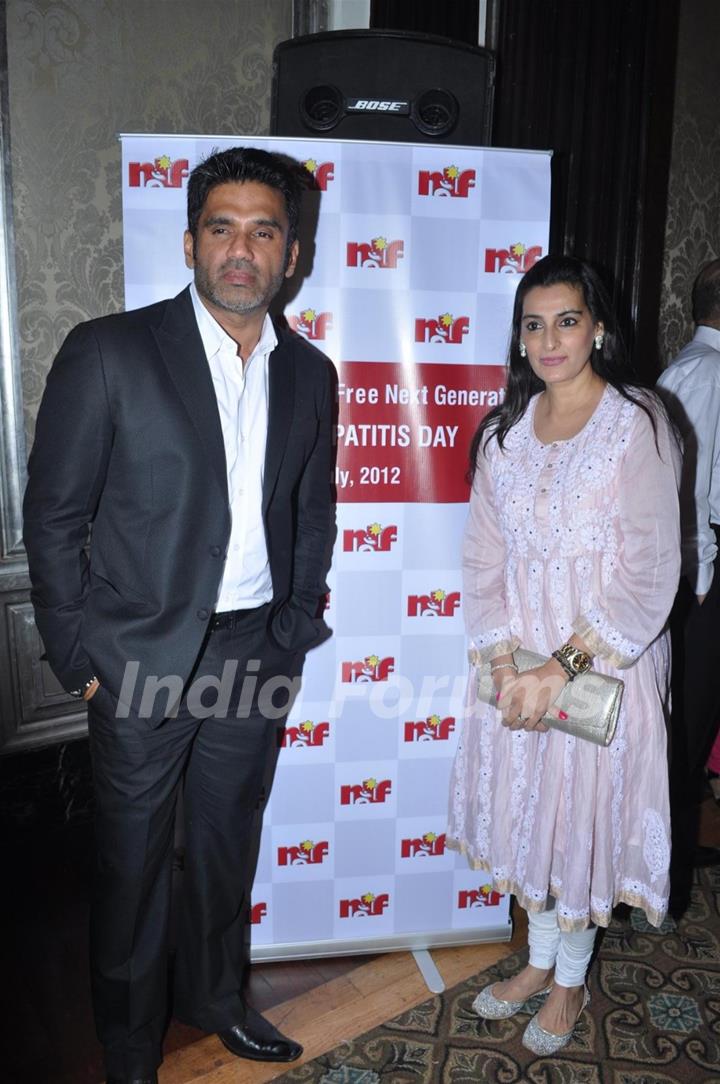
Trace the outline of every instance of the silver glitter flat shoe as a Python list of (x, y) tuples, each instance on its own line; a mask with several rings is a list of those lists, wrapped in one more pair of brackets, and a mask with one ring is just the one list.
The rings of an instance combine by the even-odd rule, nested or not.
[(584, 986), (583, 1001), (575, 1023), (569, 1031), (563, 1034), (559, 1035), (546, 1031), (537, 1021), (537, 1015), (532, 1017), (522, 1037), (522, 1045), (538, 1056), (549, 1056), (554, 1054), (569, 1043), (580, 1018), (590, 1001), (590, 994), (586, 985)]
[(542, 990), (532, 994), (527, 998), (517, 1001), (500, 1000), (492, 994), (492, 988), (497, 983), (491, 983), (482, 990), (475, 998), (471, 1007), (474, 1012), (484, 1019), (493, 1020), (505, 1019), (516, 1014), (532, 999), (548, 994), (552, 984)]

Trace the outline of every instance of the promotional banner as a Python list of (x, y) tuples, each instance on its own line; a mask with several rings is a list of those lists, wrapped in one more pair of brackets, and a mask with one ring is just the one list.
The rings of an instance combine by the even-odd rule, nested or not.
[(214, 151), (247, 144), (290, 155), (312, 176), (298, 270), (281, 299), (287, 324), (334, 360), (339, 376), (337, 464), (338, 531), (325, 614), (334, 636), (308, 656), (301, 691), (289, 718), (264, 830), (253, 900), (253, 957), (267, 959), (501, 939), (510, 936), (508, 899), (490, 889), (485, 875), (445, 848), (449, 772), (462, 720), (467, 668), (461, 593), (460, 548), (468, 495), (467, 454), (471, 436), (485, 412), (503, 400), (505, 360), (514, 294), (519, 277), (547, 252), (550, 199), (550, 154), (461, 147), (277, 138), (122, 136), (126, 308), (135, 308), (176, 294), (191, 280), (182, 255), (186, 180), (194, 165)]

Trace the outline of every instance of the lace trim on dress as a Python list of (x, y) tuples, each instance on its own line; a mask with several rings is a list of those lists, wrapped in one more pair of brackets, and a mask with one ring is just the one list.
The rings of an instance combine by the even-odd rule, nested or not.
[[(621, 903), (644, 910), (650, 924), (658, 928), (662, 925), (667, 911), (668, 899), (638, 879), (624, 878), (613, 898), (591, 896), (587, 908), (569, 908), (561, 900), (561, 887), (556, 881), (550, 884), (550, 895), (555, 897), (559, 928), (566, 933), (586, 929), (591, 922), (598, 926), (606, 927), (610, 924), (613, 908)], [(523, 909), (536, 914), (547, 909), (548, 889), (522, 883), (505, 868), (500, 867), (492, 868), (488, 861), (476, 858), (464, 842), (450, 836), (446, 840), (446, 847), (464, 854), (471, 868), (487, 870), (491, 875), (492, 886), (497, 892), (514, 895)]]
[(511, 807), (512, 823), (512, 838), (517, 839), (521, 836), (523, 815), (525, 804), (524, 799), (528, 789), (527, 772), (528, 761), (527, 750), (527, 742), (511, 740), (512, 789), (512, 803)]
[(456, 751), (455, 765), (453, 770), (455, 779), (452, 804), (453, 822), (451, 830), (461, 836), (466, 834), (465, 818), (466, 814), (466, 804), (464, 787), (462, 781), (465, 775), (465, 733), (463, 728), (460, 734)]
[(658, 927), (662, 925), (667, 911), (668, 901), (667, 896), (656, 892), (641, 880), (626, 878), (621, 881), (620, 890), (616, 896), (615, 904), (621, 902), (644, 910), (651, 925)]
[(599, 655), (618, 669), (626, 668), (632, 665), (644, 650), (644, 645), (632, 641), (627, 638), (609, 622), (605, 614), (596, 606), (574, 620), (573, 626), (575, 633), (582, 638), (592, 654)]
[(617, 868), (622, 852), (622, 810), (624, 799), (625, 767), (625, 756), (627, 749), (627, 743), (625, 733), (625, 717), (621, 706), (615, 736), (609, 747), (612, 781), (611, 818), (612, 818), (611, 833), (613, 852), (613, 862)]
[(478, 665), (500, 655), (510, 654), (520, 646), (520, 640), (513, 635), (509, 626), (502, 626), (483, 633), (476, 634), (471, 640), (468, 655), (469, 660), (472, 665)]
[(565, 833), (567, 839), (573, 839), (573, 831), (575, 819), (575, 813), (573, 799), (575, 763), (576, 765), (575, 750), (577, 740), (574, 736), (567, 734), (564, 738), (563, 763), (563, 801), (565, 813)]
[[(617, 563), (619, 548), (619, 542), (615, 530), (608, 532), (601, 562), (601, 577), (603, 588), (607, 589), (612, 581)], [(610, 507), (609, 516), (612, 520), (619, 520), (619, 503), (616, 499)]]
[(561, 929), (571, 927), (575, 929), (580, 928), (589, 924), (591, 910), (599, 910), (601, 914), (611, 901), (599, 900), (595, 897), (591, 897), (591, 906), (584, 908), (570, 908), (561, 901), (561, 886), (551, 881), (550, 893), (556, 900), (556, 912), (558, 916), (558, 923)]
[[(538, 733), (534, 768), (525, 800), (521, 805), (522, 813), (519, 837), (515, 859), (518, 878), (524, 878), (528, 859), (531, 849), (531, 837), (536, 822), (537, 810), (549, 733)], [(527, 763), (527, 745), (531, 735), (528, 731), (520, 730), (512, 733), (513, 755), (518, 747), (522, 750), (525, 767)], [(526, 768), (523, 774), (527, 776)]]
[(479, 846), (483, 853), (490, 853), (491, 802), (493, 765), (493, 725), (483, 725), (480, 732), (479, 746), (478, 795), (478, 810), (476, 818), (476, 837)]
[(655, 809), (646, 809), (643, 818), (643, 857), (654, 879), (667, 874), (670, 863), (670, 845), (662, 818)]

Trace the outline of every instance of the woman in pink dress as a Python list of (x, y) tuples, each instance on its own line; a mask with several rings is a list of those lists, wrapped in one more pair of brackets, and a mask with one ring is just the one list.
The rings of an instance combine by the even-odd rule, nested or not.
[[(661, 925), (668, 903), (670, 846), (666, 730), (669, 684), (669, 642), (665, 627), (680, 575), (678, 488), (680, 452), (660, 400), (633, 382), (607, 295), (594, 270), (570, 257), (546, 257), (525, 274), (516, 293), (505, 401), (480, 424), (471, 453), (473, 484), (463, 552), (465, 619), (474, 661), (491, 663), (498, 707), (478, 703), (471, 670), (465, 723), (453, 769), (449, 837), (474, 867), (489, 870), (494, 889), (514, 894), (528, 914), (530, 964), (510, 980), (486, 987), (473, 1004), (483, 1018), (497, 1019), (516, 1014), (531, 995), (548, 994), (525, 1031), (522, 1042), (537, 1054), (551, 1054), (566, 1044), (589, 998), (585, 981), (597, 927), (608, 925), (614, 904), (622, 902), (644, 909), (651, 924)], [(552, 705), (568, 680), (588, 667), (624, 679), (625, 689), (616, 735), (607, 749), (544, 726), (542, 716), (561, 713)], [(544, 664), (519, 676), (512, 655), (519, 646), (548, 657)]]

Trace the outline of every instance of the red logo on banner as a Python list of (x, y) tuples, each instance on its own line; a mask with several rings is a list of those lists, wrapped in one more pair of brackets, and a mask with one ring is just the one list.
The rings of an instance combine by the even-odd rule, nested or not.
[(363, 660), (355, 662), (342, 662), (342, 682), (347, 683), (359, 683), (385, 681), (394, 670), (395, 661), (393, 656), (381, 659), (376, 655), (370, 655)]
[(129, 163), (129, 187), (149, 187), (180, 188), (189, 174), (189, 164), (187, 159), (179, 159), (173, 162), (169, 155), (161, 155), (152, 162), (141, 163), (137, 162)]
[(418, 195), (423, 196), (440, 196), (460, 198), (467, 198), (471, 188), (475, 188), (476, 170), (466, 170), (460, 171), (457, 166), (452, 165), (444, 168), (442, 172), (423, 170), (418, 173)]
[(340, 918), (346, 918), (365, 917), (382, 915), (389, 903), (389, 896), (386, 892), (376, 896), (372, 893), (365, 893), (362, 897), (355, 899), (340, 899), (339, 904), (339, 912)]
[(363, 780), (362, 784), (342, 785), (340, 791), (340, 805), (348, 805), (384, 804), (392, 792), (392, 782), (388, 779), (379, 782), (373, 777)]
[(390, 269), (398, 268), (398, 261), (404, 257), (404, 240), (398, 240), (388, 241), (385, 237), (380, 236), (372, 239), (370, 243), (347, 242), (347, 267), (354, 267)]
[(305, 720), (297, 726), (285, 726), (282, 743), (282, 748), (322, 747), (330, 732), (329, 722), (325, 721), (316, 724), (309, 720)]
[(302, 163), (305, 169), (312, 175), (315, 180), (317, 187), (320, 191), (326, 191), (329, 183), (334, 179), (334, 162), (328, 162), (318, 163), (314, 158), (310, 158)]
[(278, 866), (312, 865), (321, 864), (329, 852), (329, 843), (325, 841), (315, 843), (309, 840), (304, 840), (297, 846), (279, 846), (278, 851)]
[(483, 907), (497, 906), (504, 895), (497, 892), (489, 885), (483, 885), (477, 889), (467, 890), (460, 890), (458, 894), (458, 909), (465, 909)]
[(434, 714), (422, 721), (406, 721), (404, 725), (404, 741), (408, 743), (426, 741), (447, 741), (455, 728), (455, 717), (449, 717), (441, 718), (438, 714)]
[(415, 323), (415, 342), (424, 342), (456, 344), (461, 343), (464, 336), (469, 332), (469, 320), (467, 316), (454, 317), (449, 313), (443, 313), (435, 319), (416, 318)]
[(407, 616), (412, 617), (423, 616), (452, 617), (460, 604), (460, 592), (454, 592), (447, 594), (443, 589), (437, 589), (426, 595), (412, 595), (408, 596)]
[(294, 331), (302, 335), (311, 341), (324, 340), (332, 326), (333, 316), (330, 312), (317, 313), (313, 308), (306, 308), (298, 315), (287, 315), (288, 322)]
[(431, 831), (418, 838), (406, 838), (401, 841), (401, 858), (408, 858), (442, 856), (445, 852), (446, 834), (437, 835)]
[(376, 522), (368, 525), (365, 530), (358, 530), (346, 529), (343, 533), (343, 552), (389, 552), (397, 539), (397, 528), (394, 524), (384, 527)]
[(258, 902), (251, 907), (250, 921), (252, 925), (260, 924), (267, 915), (267, 902)]
[(517, 273), (522, 274), (529, 270), (543, 255), (541, 246), (534, 246), (527, 248), (523, 243), (514, 243), (507, 249), (485, 249), (485, 273)]

